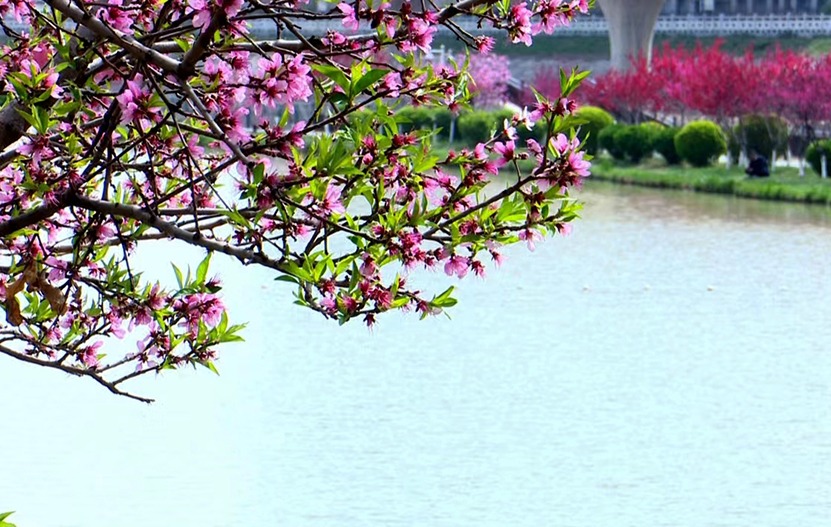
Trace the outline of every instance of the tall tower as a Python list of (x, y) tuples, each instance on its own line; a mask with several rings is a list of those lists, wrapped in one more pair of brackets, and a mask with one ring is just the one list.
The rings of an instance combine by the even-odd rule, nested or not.
[(630, 57), (642, 54), (649, 60), (651, 56), (654, 29), (659, 14), (666, 0), (597, 0), (608, 24), (611, 52), (611, 64), (613, 69), (626, 70), (630, 64)]

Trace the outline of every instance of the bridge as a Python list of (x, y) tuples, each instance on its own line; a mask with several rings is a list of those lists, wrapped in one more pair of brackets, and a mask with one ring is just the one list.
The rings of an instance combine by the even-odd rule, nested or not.
[[(831, 15), (805, 14), (772, 14), (768, 15), (671, 15), (659, 16), (654, 32), (668, 34), (680, 34), (698, 36), (716, 36), (740, 34), (763, 36), (795, 35), (809, 38), (814, 37), (831, 36)], [(582, 16), (575, 19), (569, 27), (563, 27), (553, 33), (554, 37), (585, 36), (600, 36), (609, 34), (609, 26), (605, 17), (595, 14), (591, 16)], [(304, 30), (312, 34), (322, 35), (331, 29), (350, 34), (341, 25), (338, 18), (328, 21), (308, 21), (302, 24)], [(502, 31), (489, 27), (477, 28), (478, 21), (470, 17), (458, 17), (453, 20), (463, 29), (473, 34), (494, 34)], [(273, 23), (266, 21), (255, 21), (252, 25), (252, 33), (259, 37), (268, 37), (275, 34)], [(4, 22), (17, 32), (26, 29), (10, 18)], [(359, 28), (359, 32), (372, 32), (368, 26)], [(450, 33), (448, 29), (442, 26), (438, 31)]]
[[(831, 15), (803, 14), (771, 14), (769, 15), (665, 15), (658, 18), (655, 31), (659, 33), (710, 36), (741, 34), (764, 36), (794, 35), (808, 37), (831, 36)], [(605, 17), (595, 14), (591, 16), (581, 16), (575, 19), (570, 26), (557, 29), (552, 35), (561, 37), (578, 36), (599, 36), (608, 34), (609, 26)], [(330, 21), (309, 21), (302, 24), (304, 30), (321, 35), (331, 29), (346, 33), (350, 33), (343, 28), (337, 19)], [(489, 27), (478, 28), (478, 19), (470, 17), (458, 17), (453, 20), (463, 29), (473, 34), (496, 34), (504, 31)], [(273, 24), (266, 21), (252, 24), (252, 32), (258, 35), (267, 32), (274, 33)], [(367, 26), (359, 28), (359, 32), (373, 31)], [(443, 25), (438, 32), (451, 32)]]

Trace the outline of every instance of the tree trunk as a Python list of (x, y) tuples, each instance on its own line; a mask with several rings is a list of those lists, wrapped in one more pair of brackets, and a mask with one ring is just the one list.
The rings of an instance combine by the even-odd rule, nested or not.
[(666, 0), (597, 0), (608, 23), (611, 53), (611, 64), (613, 69), (624, 70), (629, 68), (631, 58), (643, 55), (649, 62), (651, 55), (653, 37), (656, 20)]

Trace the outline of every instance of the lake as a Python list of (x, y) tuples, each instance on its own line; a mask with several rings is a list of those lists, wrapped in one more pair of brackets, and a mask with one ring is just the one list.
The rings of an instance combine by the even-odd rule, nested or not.
[[(223, 349), (218, 378), (206, 370), (172, 373), (132, 386), (159, 401), (151, 406), (112, 396), (95, 384), (1, 358), (0, 510), (14, 510), (17, 527), (261, 526), (316, 527), (544, 527), (631, 526), (828, 527), (831, 510), (831, 214), (826, 208), (593, 184), (580, 194), (587, 207), (571, 236), (545, 240), (533, 254), (518, 246), (486, 279), (463, 279), (452, 320), (401, 314), (382, 316), (372, 332), (359, 322), (341, 327), (291, 304), (291, 289), (260, 271), (222, 262), (226, 301), (234, 321), (248, 320), (247, 342)], [(439, 273), (420, 277), (437, 290), (454, 282)]]

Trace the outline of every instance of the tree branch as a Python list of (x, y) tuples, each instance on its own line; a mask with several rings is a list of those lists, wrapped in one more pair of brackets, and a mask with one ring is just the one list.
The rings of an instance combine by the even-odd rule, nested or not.
[(98, 36), (112, 41), (121, 47), (138, 61), (152, 63), (168, 73), (178, 74), (180, 62), (142, 44), (132, 37), (110, 27), (97, 17), (93, 16), (74, 5), (68, 0), (44, 0), (47, 5), (60, 12), (81, 26), (85, 27)]
[(107, 381), (103, 378), (93, 369), (84, 369), (68, 366), (58, 361), (52, 361), (40, 359), (14, 350), (0, 344), (0, 352), (18, 360), (32, 364), (59, 370), (69, 374), (81, 377), (89, 377), (108, 389), (111, 393), (146, 403), (153, 403), (153, 399), (143, 397), (121, 390), (113, 383)]
[(69, 204), (93, 211), (133, 219), (156, 229), (166, 234), (172, 238), (193, 245), (232, 256), (245, 263), (253, 263), (276, 270), (285, 274), (290, 274), (285, 266), (280, 261), (270, 258), (264, 254), (242, 249), (220, 241), (209, 239), (165, 221), (144, 209), (136, 206), (94, 200), (87, 197), (75, 195), (69, 198)]

